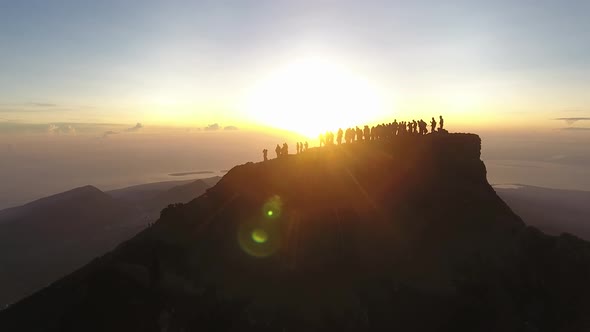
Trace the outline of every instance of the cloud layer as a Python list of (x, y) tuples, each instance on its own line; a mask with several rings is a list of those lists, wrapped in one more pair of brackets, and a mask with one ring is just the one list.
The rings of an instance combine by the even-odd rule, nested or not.
[(217, 131), (222, 129), (226, 131), (231, 131), (238, 130), (238, 127), (232, 125), (223, 127), (218, 123), (213, 123), (215, 124), (211, 124), (203, 128), (206, 131)]
[(213, 123), (215, 124), (208, 125), (208, 126), (204, 128), (204, 130), (209, 131), (215, 131), (220, 129), (220, 125), (217, 123)]
[(109, 137), (109, 136), (118, 134), (118, 132), (110, 130), (109, 131), (105, 131), (103, 134), (102, 138), (104, 139)]
[(127, 132), (132, 132), (137, 131), (143, 128), (144, 126), (140, 123), (138, 122), (136, 125), (130, 128), (126, 129)]
[(590, 121), (590, 117), (563, 117), (561, 118), (557, 118), (554, 120), (559, 120), (564, 121), (569, 125), (571, 126), (572, 125), (579, 121)]
[(53, 124), (53, 123), (48, 125), (47, 131), (51, 134), (70, 134), (75, 135), (76, 133), (76, 128), (71, 124), (63, 124), (65, 123), (57, 124)]

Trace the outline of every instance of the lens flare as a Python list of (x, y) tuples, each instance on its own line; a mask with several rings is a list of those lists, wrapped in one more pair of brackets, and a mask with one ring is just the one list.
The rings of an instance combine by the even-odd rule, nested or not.
[(261, 217), (257, 217), (241, 222), (238, 229), (238, 240), (240, 248), (246, 253), (251, 256), (259, 258), (269, 257), (278, 251), (281, 241), (280, 223), (269, 222)]
[(263, 204), (262, 211), (263, 215), (268, 219), (275, 219), (279, 218), (282, 212), (282, 208), (283, 204), (282, 200), (279, 195), (275, 195), (271, 197)]
[(268, 237), (267, 232), (262, 229), (255, 229), (252, 233), (252, 240), (257, 243), (262, 244), (260, 243), (264, 243), (267, 241)]
[(244, 220), (239, 224), (238, 231), (238, 241), (241, 249), (248, 254), (258, 258), (271, 256), (280, 248), (282, 234), (280, 218), (283, 210), (283, 203), (280, 196), (274, 195), (265, 201), (262, 205), (261, 214)]

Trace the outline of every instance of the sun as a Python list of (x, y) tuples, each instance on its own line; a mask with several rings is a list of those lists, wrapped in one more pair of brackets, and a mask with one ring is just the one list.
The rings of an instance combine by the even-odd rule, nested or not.
[(255, 84), (248, 96), (245, 108), (248, 117), (257, 123), (273, 127), (292, 131), (308, 137), (313, 138), (326, 131), (374, 123), (388, 117), (388, 111), (382, 106), (382, 98), (370, 82), (345, 67), (324, 59), (314, 58), (305, 58), (291, 63), (275, 71), (267, 77)]

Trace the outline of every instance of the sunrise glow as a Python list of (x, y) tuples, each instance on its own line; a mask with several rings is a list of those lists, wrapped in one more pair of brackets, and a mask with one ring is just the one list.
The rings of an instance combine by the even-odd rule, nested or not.
[(314, 137), (327, 130), (333, 130), (382, 120), (393, 112), (384, 106), (382, 98), (377, 89), (366, 79), (343, 66), (322, 58), (305, 58), (293, 62), (275, 71), (255, 84), (248, 97), (245, 107), (245, 113), (255, 122), (282, 129), (290, 130), (309, 137)]

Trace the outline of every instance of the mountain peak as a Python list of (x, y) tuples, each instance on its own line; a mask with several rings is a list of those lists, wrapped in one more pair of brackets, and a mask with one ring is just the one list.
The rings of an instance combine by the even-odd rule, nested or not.
[(61, 194), (64, 196), (68, 196), (87, 195), (101, 195), (105, 193), (93, 185), (86, 185), (84, 186), (78, 187), (67, 191)]
[(43, 198), (24, 205), (29, 207), (38, 206), (49, 204), (53, 204), (60, 201), (72, 200), (81, 199), (92, 197), (108, 197), (108, 195), (103, 192), (99, 189), (91, 185), (84, 185), (86, 186), (79, 187), (60, 193)]
[[(363, 142), (312, 149), (300, 154), (234, 167), (207, 193), (188, 203), (164, 208), (158, 222), (108, 255), (4, 312), (6, 321), (83, 329), (92, 318), (100, 317), (104, 328), (149, 329), (292, 330), (373, 330), (394, 329), (419, 331), (496, 330), (583, 330), (588, 327), (590, 287), (584, 280), (590, 278), (590, 244), (573, 237), (551, 237), (524, 225), (487, 183), (485, 166), (480, 159), (481, 139), (473, 134), (437, 134), (425, 136), (402, 136), (391, 140)], [(44, 313), (47, 303), (52, 303), (52, 315)]]

